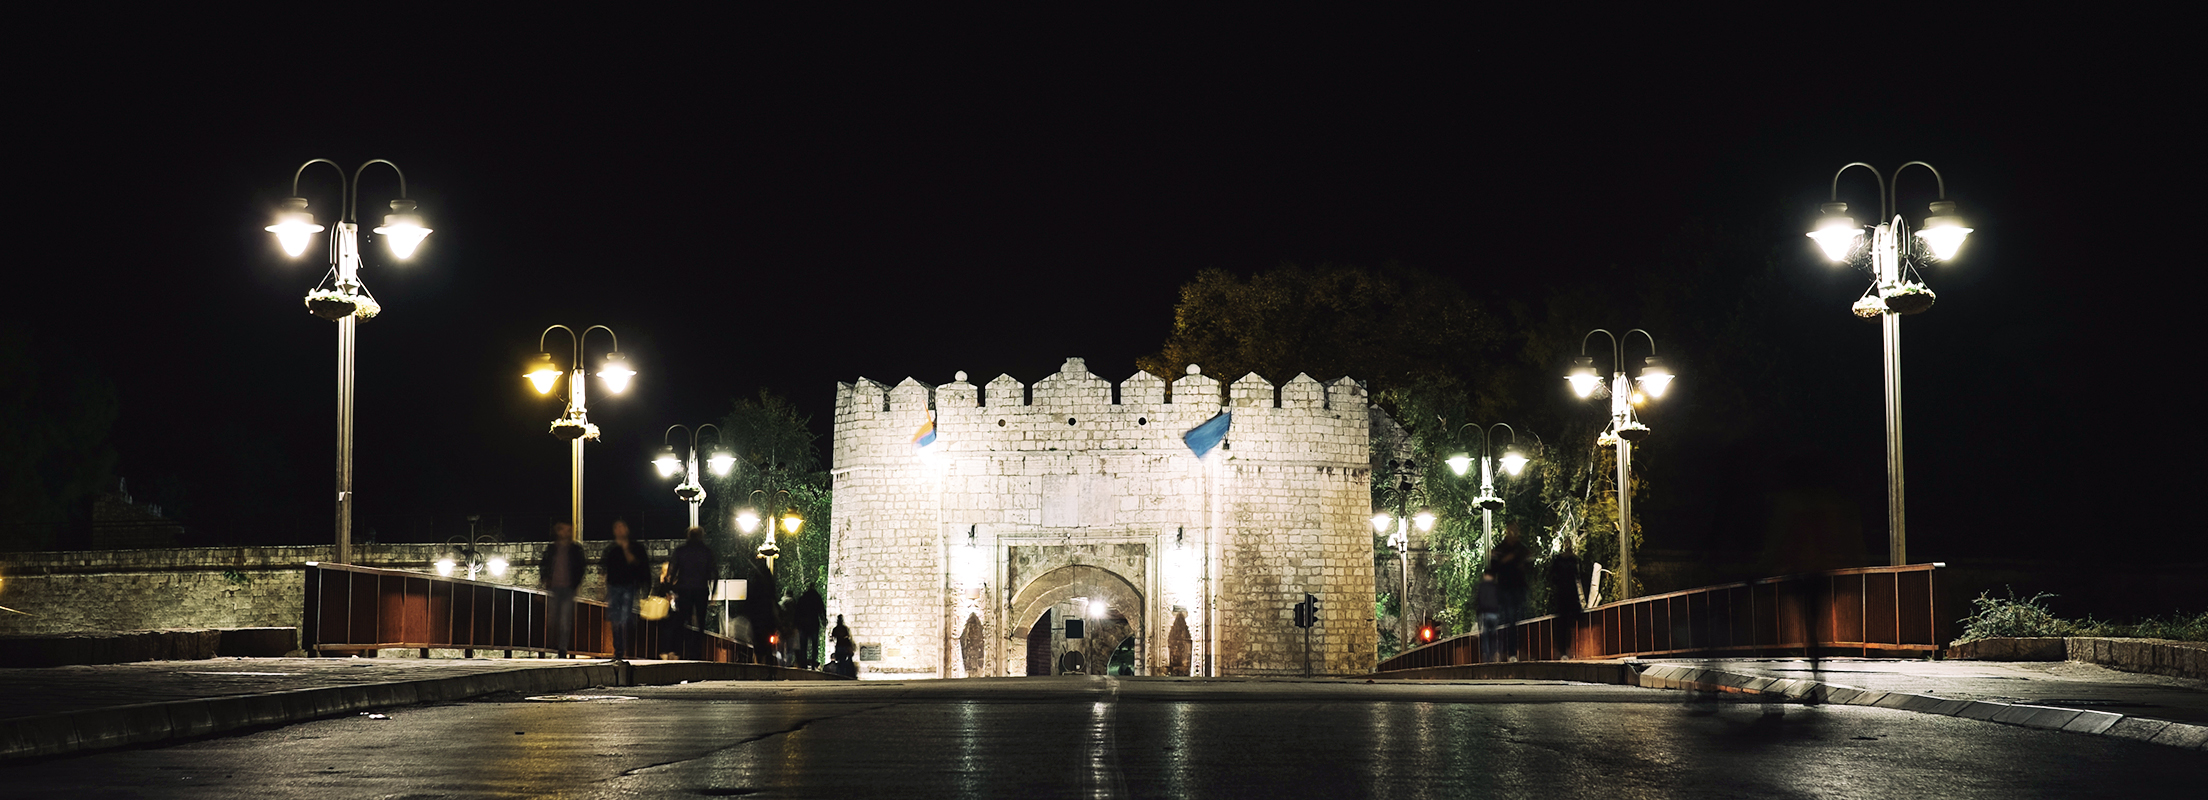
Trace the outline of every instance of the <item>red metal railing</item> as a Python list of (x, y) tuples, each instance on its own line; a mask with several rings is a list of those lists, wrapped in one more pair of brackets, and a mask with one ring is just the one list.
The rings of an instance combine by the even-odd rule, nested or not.
[[(557, 652), (550, 630), (550, 596), (542, 591), (411, 572), (334, 564), (309, 564), (305, 571), (305, 604), (302, 635), (303, 647), (313, 653), (405, 648)], [(576, 599), (572, 641), (566, 652), (595, 657), (611, 657), (613, 637), (604, 602)], [(675, 622), (640, 620), (631, 654), (654, 654), (674, 649)], [(752, 647), (708, 632), (701, 641), (706, 661), (754, 663)]]
[[(1566, 657), (1562, 643), (1569, 642), (1569, 657), (1582, 659), (1707, 654), (1797, 653), (1814, 647), (1822, 654), (1924, 653), (1938, 650), (1947, 639), (1947, 617), (1938, 606), (1934, 563), (1893, 567), (1865, 567), (1760, 579), (1629, 599), (1588, 610), (1575, 627), (1552, 615), (1523, 621), (1504, 635), (1516, 635), (1521, 660), (1552, 660)], [(1411, 650), (1381, 663), (1377, 671), (1474, 664), (1483, 660), (1478, 634), (1465, 634)]]

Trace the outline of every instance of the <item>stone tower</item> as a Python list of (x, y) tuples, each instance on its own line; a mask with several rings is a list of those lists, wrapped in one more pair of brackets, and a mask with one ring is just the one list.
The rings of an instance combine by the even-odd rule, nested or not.
[[(1320, 623), (1308, 633), (1309, 667), (1314, 674), (1362, 674), (1373, 669), (1376, 648), (1369, 482), (1368, 407), (1362, 387), (1347, 377), (1326, 386), (1302, 374), (1278, 387), (1251, 373), (1226, 388), (1196, 369), (1171, 383), (1141, 372), (1115, 386), (1070, 358), (1059, 372), (1029, 387), (1006, 375), (977, 387), (962, 374), (936, 387), (909, 378), (893, 387), (866, 379), (839, 385), (833, 435), (834, 537), (827, 601), (830, 615), (844, 615), (859, 645), (862, 678), (1126, 672), (1145, 675), (1301, 675), (1305, 670), (1307, 632), (1292, 625), (1292, 608), (1307, 593), (1320, 597)], [(1184, 444), (1183, 435), (1223, 411), (1233, 413), (1225, 442), (1200, 459)], [(923, 448), (919, 435), (932, 417), (935, 440)]]

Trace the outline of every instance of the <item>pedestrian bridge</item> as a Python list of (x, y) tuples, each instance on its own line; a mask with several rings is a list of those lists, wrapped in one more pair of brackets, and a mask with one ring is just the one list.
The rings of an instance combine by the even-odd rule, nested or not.
[[(1520, 660), (1600, 659), (1711, 654), (1743, 655), (1803, 653), (1813, 646), (1824, 655), (1919, 656), (1936, 652), (1950, 639), (1949, 619), (1935, 582), (1939, 563), (1884, 567), (1862, 567), (1766, 578), (1634, 598), (1586, 610), (1576, 625), (1552, 615), (1522, 621), (1501, 635), (1516, 636)], [(1377, 672), (1483, 663), (1479, 633), (1456, 636), (1409, 650), (1379, 664)]]

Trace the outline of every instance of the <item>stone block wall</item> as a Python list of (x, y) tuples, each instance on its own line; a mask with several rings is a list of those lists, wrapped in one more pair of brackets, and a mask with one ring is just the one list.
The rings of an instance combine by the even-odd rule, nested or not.
[[(1028, 387), (1006, 375), (976, 386), (964, 374), (938, 387), (907, 379), (893, 387), (866, 379), (839, 385), (833, 445), (836, 531), (828, 600), (831, 614), (844, 614), (860, 644), (879, 644), (880, 660), (861, 661), (862, 676), (962, 675), (968, 618), (977, 616), (987, 637), (987, 674), (1022, 674), (1033, 608), (1015, 608), (1025, 590), (1060, 567), (1101, 566), (1134, 588), (1143, 607), (1123, 610), (1149, 623), (1138, 633), (1145, 672), (1162, 668), (1170, 655), (1166, 629), (1177, 607), (1188, 612), (1199, 673), (1250, 675), (1303, 673), (1303, 632), (1290, 624), (1290, 609), (1307, 592), (1322, 596), (1322, 624), (1312, 635), (1314, 671), (1331, 675), (1369, 672), (1376, 643), (1371, 621), (1373, 570), (1369, 517), (1369, 414), (1362, 388), (1346, 378), (1328, 386), (1303, 375), (1277, 387), (1252, 374), (1225, 386), (1196, 370), (1170, 383), (1142, 372), (1114, 386), (1071, 358), (1059, 372)], [(1235, 414), (1226, 444), (1200, 460), (1180, 437), (1223, 410)], [(913, 440), (932, 415), (938, 442), (922, 450)]]
[[(299, 627), (304, 607), (304, 564), (333, 557), (334, 545), (31, 552), (0, 554), (0, 605), (23, 613), (0, 612), (0, 634), (43, 634), (183, 628)], [(354, 546), (356, 565), (433, 573), (432, 563), (446, 550), (442, 544), (367, 544)], [(503, 555), (511, 565), (504, 577), (480, 573), (478, 580), (505, 585), (537, 586), (538, 561), (547, 543), (525, 542), (480, 546), (482, 553)], [(581, 597), (603, 599), (603, 576), (593, 562), (587, 571)], [(679, 540), (655, 540), (642, 542), (655, 560), (664, 560)], [(583, 542), (593, 560), (607, 542)]]

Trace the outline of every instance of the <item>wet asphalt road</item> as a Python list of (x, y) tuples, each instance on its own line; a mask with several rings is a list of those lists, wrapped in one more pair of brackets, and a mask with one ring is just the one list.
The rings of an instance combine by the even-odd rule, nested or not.
[(1199, 681), (1160, 679), (1050, 678), (884, 683), (723, 683), (594, 690), (614, 698), (550, 700), (514, 696), (389, 710), (387, 719), (344, 717), (185, 744), (0, 767), (0, 795), (15, 797), (409, 797), (1162, 797), (1186, 798), (1524, 797), (1976, 797), (2185, 796), (2208, 774), (2208, 754), (2128, 741), (1873, 708), (1792, 706), (1775, 716), (1755, 702), (1691, 708), (1676, 691), (1535, 682), (1368, 684), (1358, 681)]

